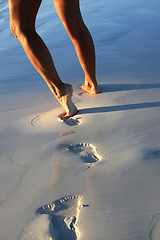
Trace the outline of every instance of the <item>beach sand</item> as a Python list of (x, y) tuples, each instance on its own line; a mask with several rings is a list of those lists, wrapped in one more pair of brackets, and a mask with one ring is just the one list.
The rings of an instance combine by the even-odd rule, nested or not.
[(63, 80), (72, 84), (74, 88), (73, 101), (79, 109), (78, 114), (65, 121), (59, 121), (58, 116), (62, 109), (44, 82), (28, 61), (20, 45), (10, 32), (7, 1), (0, 1), (0, 20), (1, 24), (0, 35), (0, 146), (0, 239), (5, 240), (74, 240), (78, 239), (87, 240), (160, 240), (160, 107), (160, 36), (159, 32), (160, 4), (158, 0), (148, 1), (128, 1), (120, 0), (116, 3), (110, 0), (90, 1), (81, 1), (81, 8), (85, 21), (93, 36), (95, 43), (97, 59), (97, 77), (102, 93), (94, 96), (82, 93), (79, 87), (83, 82), (84, 77), (76, 56), (74, 49), (55, 12), (52, 2), (45, 0), (42, 5), (37, 20), (37, 30), (44, 40), (51, 51), (56, 66)]

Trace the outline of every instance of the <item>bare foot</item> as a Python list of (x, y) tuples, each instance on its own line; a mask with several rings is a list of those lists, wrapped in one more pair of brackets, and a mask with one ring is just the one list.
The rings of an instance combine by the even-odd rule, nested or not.
[(102, 92), (98, 86), (90, 86), (90, 84), (83, 84), (82, 86), (81, 84), (81, 89), (85, 92), (89, 94), (96, 95), (94, 94), (98, 94)]
[(71, 99), (72, 98), (72, 94), (73, 90), (72, 85), (68, 84), (65, 85), (64, 94), (58, 98), (58, 100), (64, 109), (66, 111), (58, 116), (63, 120), (68, 118), (76, 114), (78, 111), (76, 107), (73, 103)]

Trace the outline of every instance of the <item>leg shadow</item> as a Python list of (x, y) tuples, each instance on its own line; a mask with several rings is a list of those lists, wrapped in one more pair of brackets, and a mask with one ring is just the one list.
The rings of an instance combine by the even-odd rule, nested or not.
[(96, 113), (113, 112), (122, 111), (131, 110), (140, 109), (151, 108), (160, 107), (160, 102), (147, 102), (145, 103), (139, 103), (135, 104), (121, 105), (113, 106), (99, 107), (89, 108), (81, 109), (79, 110), (79, 114), (87, 114)]
[(106, 92), (114, 92), (121, 91), (136, 90), (149, 89), (160, 88), (160, 84), (156, 83), (151, 83), (153, 84), (99, 84), (99, 86), (103, 93)]

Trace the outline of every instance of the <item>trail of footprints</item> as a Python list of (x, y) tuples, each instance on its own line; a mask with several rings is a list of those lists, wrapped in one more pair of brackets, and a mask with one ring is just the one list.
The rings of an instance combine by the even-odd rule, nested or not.
[[(80, 209), (82, 207), (89, 206), (87, 205), (82, 205), (82, 196), (75, 195), (77, 196), (70, 196), (59, 199), (55, 201), (51, 204), (45, 205), (36, 210), (36, 214), (38, 215), (36, 219), (31, 222), (24, 232), (21, 240), (31, 240), (40, 239), (39, 234), (45, 237), (42, 239), (51, 240), (74, 240), (79, 239), (80, 235), (77, 228), (77, 222)], [(96, 149), (93, 145), (84, 143), (78, 143), (80, 144), (70, 145), (67, 149), (77, 154), (86, 163), (92, 164), (100, 161), (101, 157), (97, 153)], [(38, 229), (36, 233), (35, 228)]]
[[(43, 229), (48, 233), (47, 238), (45, 235), (45, 239), (50, 240), (54, 239), (55, 240), (74, 240), (79, 239), (79, 234), (77, 228), (77, 222), (79, 211), (81, 207), (86, 206), (81, 204), (82, 196), (69, 196), (57, 200), (52, 203), (39, 208), (35, 213), (39, 216), (35, 223), (29, 224), (31, 225), (35, 224), (40, 226), (43, 225)], [(101, 160), (101, 156), (97, 152), (96, 148), (92, 144), (84, 143), (79, 143), (77, 144), (72, 144), (68, 146), (68, 150), (78, 155), (82, 161), (91, 165)], [(66, 125), (73, 126), (80, 124), (79, 118), (70, 118), (62, 122), (64, 122)], [(40, 239), (36, 235), (32, 236), (32, 237), (28, 235), (30, 230), (26, 229), (21, 240), (25, 239), (29, 240), (32, 239)], [(40, 114), (31, 120), (31, 126), (37, 126), (40, 118)], [(42, 219), (48, 222), (48, 224), (42, 224)], [(60, 136), (64, 136), (70, 133), (61, 133)]]

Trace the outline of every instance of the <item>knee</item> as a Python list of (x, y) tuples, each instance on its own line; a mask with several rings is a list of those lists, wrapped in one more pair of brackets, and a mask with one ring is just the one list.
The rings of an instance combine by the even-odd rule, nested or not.
[(27, 40), (28, 36), (29, 36), (29, 32), (31, 32), (31, 30), (26, 27), (21, 27), (19, 23), (17, 24), (10, 22), (10, 27), (11, 31), (16, 38), (22, 43)]
[(20, 37), (23, 31), (24, 30), (20, 27), (21, 25), (22, 24), (18, 21), (15, 21), (11, 19), (10, 20), (10, 29), (14, 36), (19, 40)]
[(13, 34), (17, 39), (18, 37), (18, 27), (14, 24), (11, 22), (10, 23), (10, 29)]
[(24, 33), (23, 35), (23, 30), (16, 24), (12, 24), (11, 22), (10, 27), (11, 31), (16, 38), (17, 38), (19, 42), (22, 42), (22, 40)]

